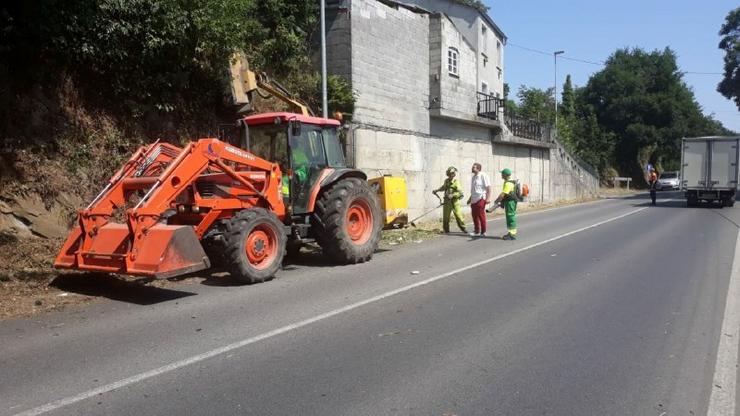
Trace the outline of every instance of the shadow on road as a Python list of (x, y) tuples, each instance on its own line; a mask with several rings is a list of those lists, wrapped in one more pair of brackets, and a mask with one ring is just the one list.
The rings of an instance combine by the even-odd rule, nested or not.
[[(286, 256), (283, 267), (284, 270), (296, 270), (302, 267), (319, 267), (324, 268), (343, 267), (343, 264), (339, 264), (326, 257), (321, 250), (310, 246), (303, 247), (298, 255)], [(390, 249), (377, 248), (374, 253), (375, 255), (391, 251), (393, 250)]]
[[(344, 265), (334, 262), (324, 256), (320, 249), (309, 247), (301, 248), (300, 254), (292, 256), (286, 256), (284, 260), (282, 270), (299, 270), (303, 268), (325, 268), (344, 267)], [(209, 270), (197, 272), (192, 274), (170, 279), (170, 281), (178, 281), (190, 278), (202, 278), (201, 284), (208, 286), (227, 287), (249, 286), (255, 283), (247, 283), (241, 282), (231, 277), (225, 268), (214, 267)], [(391, 251), (390, 249), (380, 249), (375, 250), (375, 254)]]
[[(467, 239), (471, 241), (482, 240), (502, 240), (502, 237), (497, 235), (487, 235), (484, 237), (475, 236), (471, 236), (465, 233), (450, 233), (443, 235), (445, 236), (463, 238)], [(489, 234), (488, 230), (486, 234)]]
[[(678, 192), (673, 192), (668, 195), (659, 192), (656, 208), (679, 208), (688, 209), (687, 202), (682, 193)], [(728, 207), (724, 207), (720, 202), (703, 202), (690, 209), (733, 209)], [(640, 194), (628, 199), (642, 200), (646, 201), (644, 202), (632, 205), (635, 207), (647, 207), (652, 206), (649, 196), (649, 194)], [(664, 200), (668, 198), (673, 200)]]
[[(614, 200), (626, 200), (624, 201), (649, 199), (649, 192), (646, 190), (640, 190), (640, 193), (634, 195), (626, 196), (605, 196), (601, 199)], [(658, 198), (679, 198), (683, 195), (678, 191), (658, 191), (657, 194)]]
[(141, 284), (149, 280), (143, 279), (135, 281), (130, 281), (111, 275), (100, 273), (82, 273), (78, 274), (66, 274), (58, 276), (51, 282), (51, 286), (69, 292), (90, 296), (103, 297), (114, 300), (141, 305), (150, 305), (169, 301), (195, 295), (195, 293), (167, 289)]
[(686, 201), (682, 200), (674, 200), (662, 201), (658, 198), (657, 203), (654, 207), (649, 199), (650, 198), (645, 198), (645, 202), (640, 203), (636, 203), (631, 206), (636, 207), (653, 207), (657, 209), (660, 208), (686, 208)]

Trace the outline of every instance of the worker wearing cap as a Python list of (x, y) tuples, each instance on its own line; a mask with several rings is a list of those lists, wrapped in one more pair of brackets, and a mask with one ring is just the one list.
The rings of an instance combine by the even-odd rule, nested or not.
[(466, 226), (462, 215), (460, 202), (463, 197), (462, 187), (459, 181), (455, 177), (457, 172), (456, 168), (451, 166), (446, 171), (447, 177), (441, 187), (433, 191), (434, 196), (439, 197), (438, 192), (444, 192), (443, 213), (443, 229), (445, 233), (449, 233), (450, 214), (454, 214), (454, 216), (458, 226), (462, 232), (467, 233)]
[(516, 211), (517, 205), (516, 186), (516, 182), (511, 179), (512, 171), (508, 168), (506, 168), (501, 171), (502, 178), (504, 181), (502, 192), (494, 202), (494, 204), (499, 204), (503, 206), (505, 210), (506, 224), (508, 233), (502, 237), (505, 240), (515, 240), (517, 232)]

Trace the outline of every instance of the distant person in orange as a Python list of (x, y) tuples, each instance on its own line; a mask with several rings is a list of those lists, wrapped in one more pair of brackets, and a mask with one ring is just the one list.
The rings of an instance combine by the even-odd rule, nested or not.
[(657, 188), (657, 182), (659, 178), (659, 175), (656, 169), (651, 167), (648, 176), (648, 180), (650, 196), (653, 206), (657, 205), (656, 204), (657, 191), (656, 186)]

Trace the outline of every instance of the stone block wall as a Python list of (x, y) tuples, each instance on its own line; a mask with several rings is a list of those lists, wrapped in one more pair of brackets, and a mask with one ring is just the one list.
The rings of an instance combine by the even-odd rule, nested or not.
[(429, 132), (429, 65), (429, 18), (427, 14), (415, 13), (403, 7), (391, 7), (375, 0), (351, 0), (351, 22), (352, 32), (351, 41), (352, 87), (357, 95), (354, 116), (354, 121), (422, 132)]
[[(476, 51), (464, 38), (447, 16), (441, 15), (434, 15), (430, 18), (440, 21), (437, 26), (440, 31), (439, 40), (441, 64), (437, 72), (432, 74), (433, 79), (439, 84), (440, 96), (430, 98), (433, 100), (438, 97), (439, 105), (434, 107), (442, 109), (448, 114), (456, 114), (463, 119), (468, 119), (477, 114), (477, 62)], [(458, 75), (452, 75), (448, 70), (448, 50), (453, 47), (458, 53)], [(430, 44), (430, 48), (437, 45)]]
[(435, 206), (437, 201), (430, 192), (442, 184), (447, 167), (456, 166), (460, 172), (458, 176), (469, 195), (470, 168), (474, 162), (482, 163), (484, 171), (492, 178), (494, 195), (502, 189), (503, 181), (499, 172), (505, 168), (512, 169), (514, 178), (528, 185), (530, 190), (529, 203), (538, 203), (581, 198), (596, 195), (599, 180), (587, 171), (557, 143), (554, 148), (539, 148), (498, 142), (442, 137), (369, 125), (354, 125), (353, 130), (353, 144), (356, 167), (366, 172), (370, 178), (387, 174), (404, 177), (407, 182), (409, 202), (409, 215), (413, 217)]
[[(351, 27), (350, 8), (342, 0), (334, 3), (329, 4), (326, 11), (326, 26), (327, 34), (326, 38), (327, 42), (326, 46), (327, 58), (327, 72), (331, 75), (338, 75), (344, 77), (351, 85), (352, 77), (351, 46)], [(312, 57), (316, 67), (320, 69), (320, 36), (314, 36), (312, 48), (313, 53)]]

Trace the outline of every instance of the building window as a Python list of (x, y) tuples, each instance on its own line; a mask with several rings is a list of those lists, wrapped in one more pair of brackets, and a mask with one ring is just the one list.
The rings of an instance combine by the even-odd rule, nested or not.
[(459, 58), (459, 53), (456, 48), (450, 47), (448, 50), (448, 71), (450, 75), (459, 76), (459, 70), (458, 66)]
[(497, 71), (498, 79), (501, 80), (502, 78), (502, 69), (499, 67), (497, 67)]
[(488, 58), (486, 54), (482, 53), (481, 56), (482, 56), (483, 66), (486, 67), (488, 60)]
[(481, 46), (483, 50), (486, 50), (487, 48), (487, 28), (484, 23), (482, 26), (481, 24)]
[(497, 53), (497, 63), (499, 67), (502, 65), (502, 45), (500, 41), (497, 41), (497, 47), (496, 45)]
[(489, 92), (488, 88), (488, 84), (486, 82), (482, 82), (481, 85), (481, 90), (483, 94), (488, 94)]

